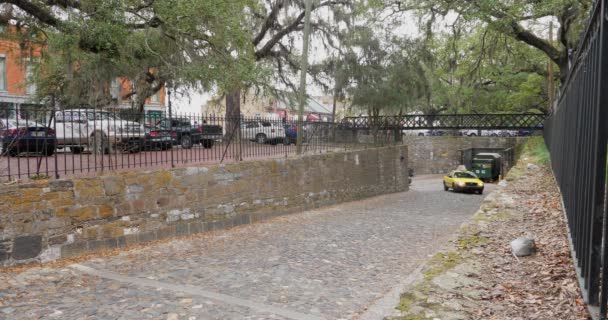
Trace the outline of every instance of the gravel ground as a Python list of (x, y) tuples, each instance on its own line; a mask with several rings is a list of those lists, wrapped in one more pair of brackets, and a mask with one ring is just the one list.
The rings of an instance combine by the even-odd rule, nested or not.
[[(282, 217), (265, 222), (183, 239), (179, 239), (113, 255), (99, 257), (63, 267), (33, 268), (19, 274), (11, 273), (0, 274), (0, 319), (347, 319), (356, 318), (393, 288), (451, 238), (461, 224), (477, 210), (484, 196), (446, 192), (442, 191), (441, 176), (416, 178), (410, 192), (388, 195)], [(488, 184), (486, 194), (495, 187)]]

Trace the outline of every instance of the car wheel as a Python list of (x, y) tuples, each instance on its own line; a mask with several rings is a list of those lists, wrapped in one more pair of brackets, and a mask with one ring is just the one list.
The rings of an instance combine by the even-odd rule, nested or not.
[(192, 140), (190, 136), (188, 135), (184, 135), (181, 137), (181, 141), (180, 141), (182, 148), (187, 149), (193, 148), (192, 147)]
[(477, 136), (477, 134), (476, 133), (472, 133), (468, 135), (471, 137)]
[(449, 188), (447, 186), (445, 182), (443, 182), (444, 191), (448, 191)]
[(214, 141), (212, 140), (201, 140), (201, 146), (202, 144), (203, 148), (208, 149), (212, 148), (214, 144)]
[(143, 147), (141, 142), (137, 141), (135, 142), (131, 142), (129, 143), (128, 152), (131, 153), (139, 153), (142, 151)]
[(19, 153), (18, 148), (14, 148), (9, 147), (5, 148), (7, 156), (14, 157), (18, 156)]
[(103, 133), (99, 132), (96, 132), (91, 136), (90, 141), (90, 145), (94, 154), (109, 154), (110, 152), (110, 148), (107, 137)]
[(42, 154), (45, 156), (51, 156), (55, 153), (55, 149), (56, 149), (54, 145), (48, 145), (42, 150)]
[(70, 150), (72, 154), (81, 154), (83, 152), (84, 148), (85, 147), (70, 147)]
[(256, 142), (260, 144), (262, 144), (266, 143), (266, 135), (262, 133), (260, 133), (256, 135)]
[(483, 189), (482, 189), (478, 191), (478, 194), (481, 195), (483, 194)]
[(418, 136), (424, 136), (424, 133), (418, 133)]

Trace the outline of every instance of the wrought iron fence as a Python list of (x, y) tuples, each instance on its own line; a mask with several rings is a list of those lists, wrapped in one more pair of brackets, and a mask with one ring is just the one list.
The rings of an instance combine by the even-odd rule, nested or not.
[(592, 312), (601, 319), (606, 319), (608, 296), (608, 223), (606, 207), (606, 166), (608, 127), (605, 122), (608, 118), (608, 53), (608, 34), (606, 27), (607, 1), (596, 1), (586, 30), (574, 57), (572, 66), (567, 79), (562, 86), (560, 97), (551, 115), (545, 123), (544, 137), (550, 151), (553, 170), (562, 194), (563, 203), (568, 222), (572, 250), (583, 295)]
[[(279, 119), (252, 118), (246, 117), (228, 118), (220, 116), (188, 113), (168, 114), (147, 114), (130, 110), (70, 109), (56, 110), (40, 107), (32, 107), (9, 113), (10, 117), (0, 118), (0, 181), (63, 177), (73, 175), (84, 175), (107, 171), (130, 170), (137, 168), (172, 167), (190, 164), (216, 163), (254, 159), (287, 157), (296, 153), (296, 141), (299, 134), (296, 122)], [(358, 140), (350, 131), (332, 123), (307, 121), (302, 123), (302, 149), (304, 153), (321, 153), (356, 148)]]
[(361, 129), (377, 128), (389, 130), (392, 129), (402, 130), (421, 129), (444, 129), (448, 130), (469, 129), (483, 129), (490, 130), (494, 129), (515, 130), (521, 129), (538, 130), (542, 129), (546, 115), (530, 113), (531, 114), (448, 114), (426, 115), (413, 115), (393, 116), (371, 117), (364, 116), (358, 117), (347, 117), (343, 119), (341, 125), (345, 127)]

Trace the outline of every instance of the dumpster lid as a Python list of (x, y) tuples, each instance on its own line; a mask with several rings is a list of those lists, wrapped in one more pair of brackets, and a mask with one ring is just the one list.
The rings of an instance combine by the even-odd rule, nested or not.
[(474, 154), (473, 158), (477, 158), (477, 157), (482, 158), (489, 159), (487, 158), (494, 159), (500, 159), (501, 157), (501, 155), (497, 153), (479, 153), (475, 155)]

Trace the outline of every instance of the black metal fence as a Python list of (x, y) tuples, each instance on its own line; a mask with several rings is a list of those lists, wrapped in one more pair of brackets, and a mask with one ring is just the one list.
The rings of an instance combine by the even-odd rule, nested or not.
[[(242, 117), (233, 119), (220, 116), (184, 113), (172, 114), (149, 114), (120, 109), (116, 110), (74, 109), (55, 110), (41, 107), (33, 107), (4, 113), (0, 120), (0, 182), (41, 178), (57, 178), (72, 175), (86, 175), (105, 171), (128, 170), (135, 168), (172, 167), (189, 164), (216, 163), (254, 159), (287, 157), (296, 153), (296, 140), (300, 133), (296, 122), (286, 120)], [(322, 153), (360, 147), (356, 134), (333, 123), (302, 122), (302, 153)]]
[(560, 188), (567, 217), (572, 248), (583, 295), (591, 310), (602, 319), (606, 319), (608, 295), (608, 223), (606, 207), (606, 169), (608, 133), (608, 88), (608, 34), (606, 27), (607, 1), (597, 1), (591, 15), (589, 23), (573, 59), (573, 63), (566, 81), (562, 86), (561, 95), (552, 114), (545, 123), (544, 136), (551, 154), (553, 170)]
[(371, 128), (409, 130), (414, 129), (443, 129), (448, 130), (469, 129), (492, 130), (496, 129), (513, 130), (525, 129), (532, 130), (542, 130), (546, 115), (542, 114), (528, 113), (530, 114), (447, 114), (425, 115), (413, 115), (370, 117), (365, 116), (357, 117), (347, 117), (343, 119), (341, 125), (349, 128), (366, 129)]

